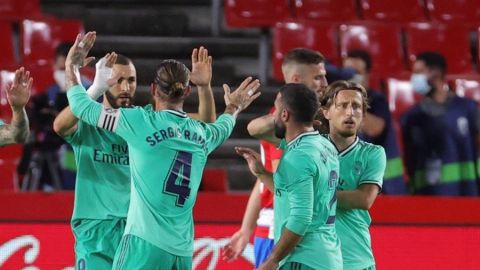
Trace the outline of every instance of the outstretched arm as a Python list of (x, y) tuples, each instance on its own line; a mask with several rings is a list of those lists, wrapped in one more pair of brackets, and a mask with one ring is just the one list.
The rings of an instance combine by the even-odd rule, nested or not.
[(277, 146), (280, 144), (280, 139), (275, 136), (274, 127), (274, 117), (270, 114), (259, 117), (249, 122), (247, 129), (250, 135), (258, 139), (262, 139), (267, 141)]
[(12, 117), (11, 124), (0, 126), (0, 146), (9, 144), (20, 143), (24, 143), (29, 135), (29, 121), (25, 110), (25, 106), (29, 100), (33, 81), (30, 77), (30, 73), (22, 67), (16, 70), (13, 82), (6, 90), (7, 95), (7, 99), (12, 109), (13, 114)]
[[(91, 87), (87, 90), (87, 94), (93, 99), (95, 100), (109, 88), (108, 82), (112, 74), (112, 67), (116, 60), (117, 55), (113, 52), (114, 53), (109, 53), (96, 64), (96, 72), (94, 82)], [(55, 119), (53, 125), (54, 130), (60, 137), (65, 137), (72, 134), (76, 131), (77, 127), (78, 119), (73, 114), (69, 106), (60, 112)]]
[(274, 188), (273, 175), (272, 173), (267, 171), (261, 162), (261, 159), (259, 153), (255, 152), (253, 149), (245, 147), (235, 147), (236, 153), (242, 156), (247, 162), (249, 168), (252, 174), (258, 178), (270, 191), (274, 192)]
[(212, 90), (211, 86), (212, 72), (212, 57), (208, 55), (208, 50), (203, 47), (198, 48), (200, 49), (195, 48), (192, 53), (192, 70), (190, 76), (191, 82), (197, 86), (199, 101), (198, 113), (189, 114), (191, 117), (208, 123), (214, 122), (216, 119), (216, 111), (214, 99)]
[(242, 221), (241, 228), (237, 232), (233, 234), (230, 240), (224, 248), (222, 253), (223, 257), (227, 262), (231, 262), (237, 259), (241, 255), (249, 241), (249, 240), (255, 229), (257, 220), (261, 209), (260, 198), (260, 181), (256, 181), (256, 183), (249, 197), (249, 198)]

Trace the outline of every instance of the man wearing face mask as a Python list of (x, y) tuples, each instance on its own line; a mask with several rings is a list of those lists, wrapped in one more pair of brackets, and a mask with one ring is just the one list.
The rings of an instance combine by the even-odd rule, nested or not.
[(401, 120), (405, 149), (406, 166), (413, 192), (417, 194), (459, 196), (478, 196), (478, 175), (476, 169), (477, 153), (477, 142), (480, 126), (477, 106), (474, 101), (466, 98), (459, 97), (449, 89), (446, 78), (447, 64), (443, 56), (435, 52), (424, 52), (417, 55), (416, 60), (413, 65), (413, 73), (411, 77), (412, 86), (416, 92), (425, 95), (423, 99), (403, 116)]
[(384, 147), (387, 157), (387, 163), (383, 183), (382, 192), (386, 194), (396, 194), (398, 195), (406, 193), (406, 187), (403, 175), (404, 171), (396, 136), (387, 102), (385, 96), (381, 93), (372, 89), (369, 87), (370, 73), (372, 66), (371, 58), (367, 51), (360, 50), (350, 50), (343, 62), (344, 68), (351, 68), (355, 70), (357, 74), (350, 80), (362, 85), (367, 90), (370, 108), (366, 112), (361, 131), (358, 136), (363, 140)]

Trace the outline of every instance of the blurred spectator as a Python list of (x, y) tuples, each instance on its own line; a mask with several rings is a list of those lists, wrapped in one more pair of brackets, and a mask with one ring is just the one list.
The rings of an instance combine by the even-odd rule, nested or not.
[[(32, 97), (27, 112), (31, 121), (31, 125), (32, 135), (29, 142), (25, 146), (23, 155), (18, 168), (18, 173), (24, 176), (22, 183), (22, 190), (35, 190), (39, 188), (48, 191), (62, 189), (73, 189), (75, 181), (75, 165), (73, 152), (68, 144), (53, 131), (53, 121), (58, 113), (69, 104), (66, 95), (65, 72), (65, 59), (72, 44), (66, 43), (62, 43), (56, 49), (53, 70), (53, 77), (56, 82), (40, 94)], [(90, 85), (90, 81), (82, 77), (83, 85)]]
[(423, 99), (402, 117), (402, 127), (405, 149), (407, 171), (410, 177), (412, 190), (417, 194), (434, 195), (473, 196), (478, 195), (476, 163), (477, 157), (477, 142), (479, 126), (479, 112), (474, 101), (466, 98), (459, 97), (449, 89), (446, 79), (447, 65), (445, 58), (437, 52), (424, 52), (417, 55), (413, 68), (413, 73), (411, 77), (411, 83), (416, 92), (425, 95)]
[(386, 194), (406, 194), (406, 187), (404, 177), (404, 171), (399, 149), (398, 143), (387, 101), (384, 95), (378, 91), (369, 88), (370, 72), (372, 68), (372, 63), (370, 55), (366, 51), (358, 50), (353, 50), (348, 52), (347, 56), (343, 62), (344, 68), (351, 68), (355, 70), (356, 74), (351, 80), (361, 84), (367, 90), (368, 94), (370, 108), (367, 111), (363, 124), (362, 131), (358, 136), (364, 141), (383, 146), (386, 152), (387, 158), (387, 164), (384, 176), (382, 192)]

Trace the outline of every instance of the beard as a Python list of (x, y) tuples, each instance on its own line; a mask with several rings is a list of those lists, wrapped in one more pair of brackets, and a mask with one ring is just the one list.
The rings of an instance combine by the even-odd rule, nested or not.
[[(128, 94), (121, 94), (117, 96), (115, 96), (109, 91), (108, 91), (104, 93), (109, 103), (112, 107), (112, 108), (117, 109), (121, 107), (125, 108), (127, 107), (131, 107), (132, 101), (132, 97)], [(126, 100), (122, 100), (119, 105), (119, 102), (120, 98), (124, 98), (127, 97), (129, 98)]]
[(357, 133), (357, 131), (355, 130), (339, 130), (337, 131), (339, 135), (345, 138), (351, 137), (356, 135)]
[(281, 122), (275, 121), (274, 122), (274, 128), (275, 136), (280, 139), (284, 139), (285, 137), (286, 131), (286, 127)]

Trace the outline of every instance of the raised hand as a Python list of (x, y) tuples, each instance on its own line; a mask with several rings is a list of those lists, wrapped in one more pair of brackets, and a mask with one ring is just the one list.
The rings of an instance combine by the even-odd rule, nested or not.
[(191, 82), (199, 87), (205, 87), (209, 86), (212, 78), (212, 57), (208, 55), (208, 50), (202, 46), (199, 49), (195, 48), (192, 53), (192, 70), (190, 76)]
[(234, 105), (240, 112), (246, 108), (250, 105), (252, 101), (256, 99), (260, 96), (261, 92), (259, 91), (260, 83), (258, 79), (255, 80), (251, 77), (246, 78), (234, 92), (231, 92), (230, 87), (226, 84), (223, 85), (224, 90), (225, 94), (224, 97), (227, 108), (230, 105)]
[(106, 92), (111, 87), (116, 84), (120, 75), (113, 77), (113, 70), (112, 68), (115, 63), (118, 55), (114, 52), (111, 53), (108, 53), (96, 63), (95, 68), (96, 66), (96, 71), (94, 80), (91, 86), (88, 88), (87, 93), (91, 98), (95, 100)]
[(8, 102), (13, 109), (23, 109), (27, 103), (30, 97), (33, 80), (30, 76), (30, 72), (25, 70), (23, 66), (22, 68), (16, 70), (15, 73), (13, 82), (8, 86), (6, 90), (7, 98)]
[(87, 56), (90, 50), (93, 46), (96, 38), (96, 32), (87, 32), (83, 37), (79, 34), (78, 34), (74, 44), (70, 49), (67, 55), (65, 63), (66, 67), (75, 66), (79, 68), (83, 67), (87, 65), (96, 58)]
[(266, 173), (267, 172), (263, 164), (262, 165), (260, 154), (250, 148), (242, 147), (235, 147), (235, 149), (236, 153), (240, 155), (247, 161), (249, 169), (254, 176), (258, 177)]

